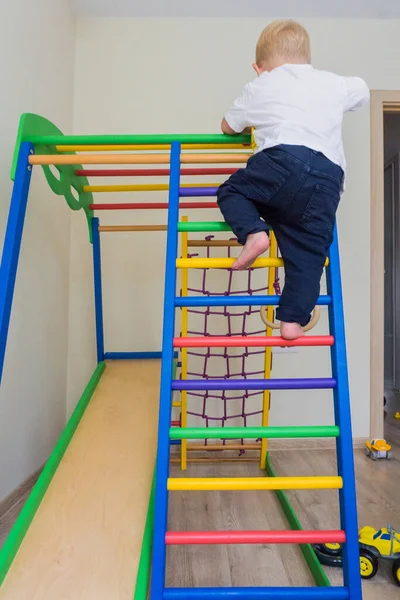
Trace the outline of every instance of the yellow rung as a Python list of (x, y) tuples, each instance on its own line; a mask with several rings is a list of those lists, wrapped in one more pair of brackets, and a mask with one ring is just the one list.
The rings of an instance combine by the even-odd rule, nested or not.
[(276, 477), (270, 478), (264, 477), (234, 478), (168, 478), (168, 490), (173, 491), (210, 491), (251, 490), (295, 490), (318, 489), (341, 489), (343, 486), (343, 481), (341, 477), (335, 476), (327, 476), (323, 477)]
[[(237, 259), (235, 258), (194, 258), (182, 259), (176, 259), (176, 268), (181, 269), (205, 269), (209, 268), (222, 269), (229, 269)], [(284, 263), (282, 258), (273, 258), (267, 257), (265, 258), (258, 258), (251, 266), (252, 268), (273, 267), (283, 267)], [(329, 263), (327, 258), (325, 265), (326, 267)]]
[[(191, 269), (197, 269), (216, 268), (227, 269), (231, 268), (236, 259), (237, 258), (190, 258), (186, 259), (176, 259), (176, 267), (182, 269), (188, 268)], [(283, 267), (283, 259), (279, 258), (267, 258), (259, 258), (253, 263), (252, 267), (256, 268), (265, 267)]]
[[(170, 153), (163, 154), (97, 154), (93, 155), (87, 154), (31, 155), (28, 162), (32, 165), (63, 165), (110, 164), (170, 164)], [(250, 154), (236, 153), (227, 154), (223, 153), (211, 154), (206, 153), (202, 154), (188, 153), (180, 155), (180, 162), (183, 164), (230, 164), (245, 163), (249, 160)]]
[[(142, 145), (138, 144), (124, 145), (115, 145), (111, 144), (109, 145), (57, 145), (56, 148), (57, 152), (97, 152), (106, 151), (147, 151), (170, 150), (171, 146), (170, 144), (146, 144)], [(238, 149), (245, 150), (249, 147), (242, 144), (182, 144), (181, 146), (182, 150), (218, 150), (222, 149), (226, 150), (231, 149)]]
[[(83, 192), (128, 192), (151, 191), (165, 191), (169, 190), (169, 184), (123, 184), (119, 185), (89, 185), (83, 186)], [(189, 183), (185, 184), (181, 184), (180, 188), (186, 188), (199, 187), (199, 183)], [(221, 183), (201, 183), (201, 187), (219, 187)]]
[(181, 402), (173, 402), (172, 405), (172, 407), (177, 408), (181, 408), (182, 406)]

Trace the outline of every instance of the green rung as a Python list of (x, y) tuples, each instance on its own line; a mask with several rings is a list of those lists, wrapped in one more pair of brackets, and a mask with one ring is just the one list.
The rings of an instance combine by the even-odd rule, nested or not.
[(278, 438), (282, 439), (289, 438), (334, 438), (339, 437), (340, 433), (339, 427), (335, 426), (293, 426), (291, 427), (226, 427), (172, 428), (170, 430), (170, 439), (212, 439), (216, 438), (233, 439), (240, 438), (244, 439), (257, 438)]
[(178, 222), (178, 232), (216, 232), (231, 231), (231, 228), (224, 222)]
[(251, 135), (240, 135), (232, 136), (221, 134), (171, 134), (149, 135), (118, 134), (116, 135), (46, 135), (42, 136), (38, 135), (32, 135), (29, 140), (34, 144), (49, 145), (95, 145), (158, 144), (170, 144), (174, 142), (179, 142), (183, 144), (251, 144)]

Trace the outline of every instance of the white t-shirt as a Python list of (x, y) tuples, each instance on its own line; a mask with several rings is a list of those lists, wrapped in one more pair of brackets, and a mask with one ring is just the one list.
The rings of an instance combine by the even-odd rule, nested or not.
[(357, 77), (343, 77), (329, 72), (317, 70), (308, 64), (285, 64), (269, 72), (265, 72), (244, 87), (244, 91), (225, 116), (226, 121), (235, 132), (239, 133), (249, 126), (255, 127), (255, 140), (258, 151), (281, 144), (301, 145), (323, 153), (326, 157), (346, 171), (346, 163), (342, 140), (342, 121), (345, 112), (355, 110), (369, 101), (369, 89), (364, 81)]

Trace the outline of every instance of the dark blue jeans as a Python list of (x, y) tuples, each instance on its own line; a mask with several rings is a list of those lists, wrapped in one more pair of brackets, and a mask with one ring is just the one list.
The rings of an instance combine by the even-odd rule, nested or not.
[(257, 153), (250, 158), (245, 168), (237, 171), (218, 190), (218, 204), (225, 219), (242, 245), (249, 234), (273, 229), (285, 264), (285, 284), (276, 314), (277, 318), (286, 322), (296, 322), (303, 326), (307, 324), (318, 297), (320, 289), (320, 282), (327, 253), (332, 242), (336, 211), (339, 204), (343, 172), (341, 168), (327, 159), (323, 154), (302, 146), (281, 145)]

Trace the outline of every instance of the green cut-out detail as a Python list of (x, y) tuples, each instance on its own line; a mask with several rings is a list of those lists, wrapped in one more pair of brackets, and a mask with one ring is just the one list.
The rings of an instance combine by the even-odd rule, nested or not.
[[(51, 189), (55, 194), (64, 196), (69, 207), (73, 210), (78, 210), (83, 209), (86, 215), (88, 224), (90, 241), (92, 241), (91, 220), (94, 212), (90, 210), (90, 206), (93, 202), (93, 197), (91, 193), (83, 191), (83, 187), (90, 184), (85, 177), (76, 176), (76, 170), (84, 168), (80, 165), (55, 165), (51, 168), (43, 164), (42, 168), (48, 183)], [(14, 153), (11, 171), (11, 179), (14, 181), (18, 157), (21, 143), (32, 141), (39, 136), (63, 136), (63, 133), (52, 123), (43, 117), (35, 114), (26, 113), (21, 116)], [(40, 144), (35, 144), (35, 150), (36, 154), (58, 154), (54, 146), (49, 146)], [(72, 192), (72, 187), (76, 191), (77, 199)], [(54, 169), (58, 172), (58, 176), (51, 170)]]

